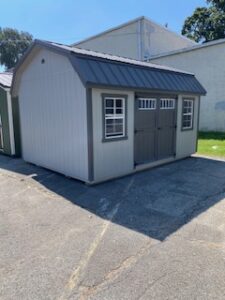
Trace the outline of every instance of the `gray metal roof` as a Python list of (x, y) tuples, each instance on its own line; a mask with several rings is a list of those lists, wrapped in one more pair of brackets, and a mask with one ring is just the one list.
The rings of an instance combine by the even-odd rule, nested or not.
[(12, 78), (13, 74), (9, 72), (3, 72), (5, 73), (0, 73), (0, 86), (7, 88), (10, 88), (12, 83)]
[(80, 77), (85, 86), (112, 87), (120, 89), (142, 90), (160, 92), (183, 93), (202, 95), (206, 94), (205, 90), (195, 77), (193, 74), (165, 66), (139, 61), (118, 56), (111, 55), (88, 50), (81, 49), (68, 46), (51, 42), (36, 40), (19, 63), (16, 68), (14, 73), (16, 78), (17, 71), (23, 63), (26, 58), (35, 46), (44, 47), (67, 56), (70, 60), (74, 68)]
[(194, 75), (178, 72), (137, 65), (112, 61), (80, 55), (71, 56), (71, 61), (85, 85), (108, 86), (118, 88), (127, 88), (137, 90), (146, 90), (184, 93), (205, 94), (205, 90), (197, 80)]

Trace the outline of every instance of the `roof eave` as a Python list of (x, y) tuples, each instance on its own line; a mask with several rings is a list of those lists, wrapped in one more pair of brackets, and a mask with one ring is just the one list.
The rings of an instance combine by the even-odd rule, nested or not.
[(128, 90), (150, 92), (156, 93), (175, 94), (184, 94), (200, 96), (204, 96), (208, 93), (206, 91), (203, 87), (201, 88), (205, 91), (200, 92), (180, 90), (167, 90), (150, 88), (146, 88), (142, 87), (138, 88), (133, 86), (123, 86), (104, 84), (100, 84), (87, 81), (86, 83), (86, 87), (89, 88), (101, 88), (105, 89)]

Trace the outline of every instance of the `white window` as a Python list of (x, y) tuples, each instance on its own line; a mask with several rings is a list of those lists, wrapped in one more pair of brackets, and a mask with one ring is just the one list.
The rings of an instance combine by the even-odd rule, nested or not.
[(138, 98), (138, 106), (139, 110), (155, 110), (156, 108), (156, 99), (154, 98)]
[(175, 99), (165, 98), (161, 98), (160, 101), (160, 109), (175, 109)]
[(188, 129), (192, 129), (193, 127), (193, 116), (194, 104), (194, 100), (190, 99), (183, 99), (183, 107), (182, 124), (182, 129), (186, 130)]
[(2, 123), (1, 114), (0, 116), (0, 150), (3, 150), (3, 132)]
[(105, 118), (104, 127), (104, 137), (105, 139), (109, 139), (125, 137), (125, 97), (105, 97), (104, 100), (104, 120)]

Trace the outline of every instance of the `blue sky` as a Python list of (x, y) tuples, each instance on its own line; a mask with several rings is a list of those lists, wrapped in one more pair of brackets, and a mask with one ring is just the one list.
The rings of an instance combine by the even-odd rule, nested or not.
[(205, 5), (205, 0), (143, 0), (129, 0), (131, 1), (117, 0), (106, 1), (98, 0), (38, 0), (1, 0), (0, 27), (11, 27), (30, 32), (36, 38), (49, 40), (69, 44), (85, 38), (142, 15), (144, 15), (163, 25), (168, 22), (169, 29), (180, 33), (184, 19), (191, 14), (196, 7)]

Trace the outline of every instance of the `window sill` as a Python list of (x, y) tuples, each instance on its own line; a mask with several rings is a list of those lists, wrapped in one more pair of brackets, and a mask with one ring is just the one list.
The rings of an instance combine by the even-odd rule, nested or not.
[(193, 127), (191, 128), (183, 128), (180, 130), (184, 132), (187, 131), (193, 131)]
[(102, 139), (102, 143), (113, 142), (119, 141), (128, 140), (128, 136), (123, 136), (125, 137), (111, 138), (107, 138), (109, 139), (104, 138)]

